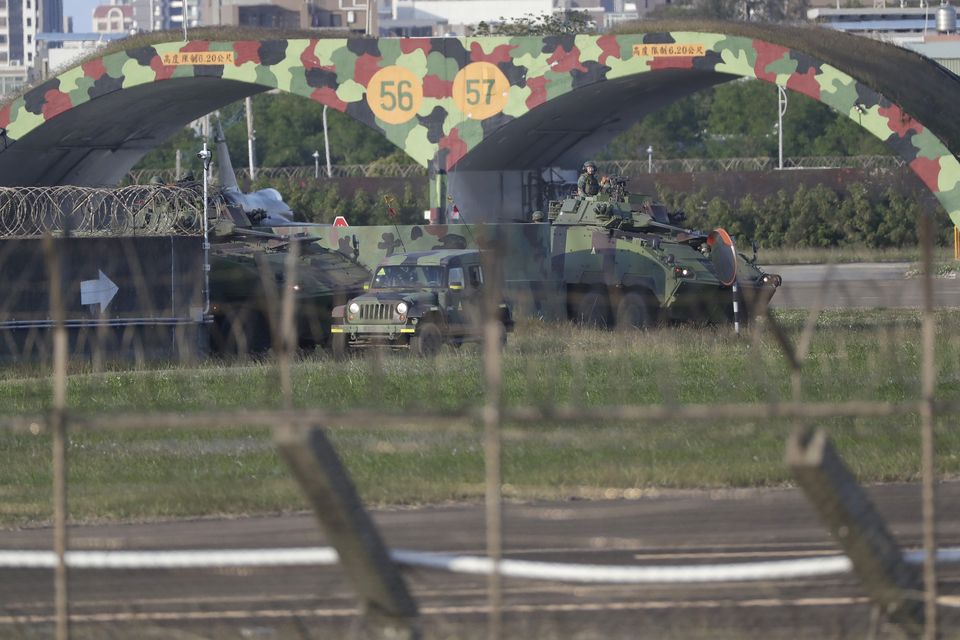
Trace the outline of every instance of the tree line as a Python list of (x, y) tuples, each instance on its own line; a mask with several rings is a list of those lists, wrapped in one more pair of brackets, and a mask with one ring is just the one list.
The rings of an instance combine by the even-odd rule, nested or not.
[(877, 192), (864, 183), (857, 182), (847, 185), (845, 194), (825, 185), (799, 186), (792, 194), (784, 190), (760, 199), (750, 194), (734, 201), (712, 196), (703, 190), (693, 193), (661, 191), (660, 196), (671, 210), (682, 210), (685, 215), (683, 226), (706, 230), (721, 227), (741, 240), (755, 241), (765, 248), (825, 248), (862, 247), (883, 249), (917, 246), (919, 239), (919, 226), (922, 215), (931, 215), (936, 243), (943, 247), (952, 242), (952, 222), (939, 206), (932, 210), (912, 194), (900, 192), (889, 187)]
[[(939, 206), (931, 210), (928, 204), (911, 193), (904, 193), (890, 187), (880, 190), (860, 181), (846, 186), (843, 192), (826, 185), (800, 186), (793, 192), (781, 190), (764, 198), (749, 194), (741, 198), (725, 198), (712, 195), (704, 189), (693, 192), (677, 192), (662, 188), (657, 195), (672, 211), (684, 211), (683, 227), (706, 230), (722, 227), (743, 242), (755, 241), (764, 248), (824, 248), (863, 247), (881, 249), (910, 247), (918, 244), (921, 215), (931, 215), (937, 245), (946, 246), (952, 241), (952, 222)], [(284, 194), (286, 202), (308, 222), (331, 223), (337, 215), (344, 215), (351, 225), (419, 224), (423, 222), (422, 212), (429, 207), (427, 196), (407, 184), (401, 196), (382, 189), (374, 193), (358, 190), (347, 194), (337, 182), (291, 179), (276, 181), (257, 180), (254, 187), (274, 186)]]

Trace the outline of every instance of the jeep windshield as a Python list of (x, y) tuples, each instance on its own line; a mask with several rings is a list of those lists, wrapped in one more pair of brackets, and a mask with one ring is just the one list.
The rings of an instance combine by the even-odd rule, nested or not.
[(373, 279), (372, 287), (378, 289), (393, 289), (430, 288), (444, 286), (445, 269), (439, 266), (393, 265), (379, 267)]

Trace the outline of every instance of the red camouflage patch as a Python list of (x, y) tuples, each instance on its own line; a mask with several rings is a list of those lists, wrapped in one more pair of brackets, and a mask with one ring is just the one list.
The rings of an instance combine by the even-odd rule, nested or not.
[(773, 82), (775, 82), (777, 73), (766, 72), (767, 65), (780, 60), (790, 53), (790, 50), (782, 46), (769, 43), (757, 40), (753, 40), (753, 46), (757, 53), (757, 57), (754, 68), (755, 74), (757, 78)]
[(512, 61), (510, 53), (516, 46), (507, 44), (499, 45), (489, 54), (485, 53), (479, 43), (473, 41), (470, 48), (470, 57), (472, 62), (489, 62), (495, 64)]
[(441, 99), (446, 98), (452, 95), (452, 81), (447, 81), (442, 79), (435, 75), (428, 75), (424, 77), (422, 85), (424, 98), (437, 98)]
[(365, 53), (358, 57), (355, 64), (354, 76), (354, 80), (365, 87), (376, 72), (380, 70), (381, 57), (375, 57)]
[(316, 88), (310, 95), (310, 99), (329, 106), (341, 112), (345, 112), (348, 104), (340, 99), (333, 88), (329, 87)]
[(68, 110), (73, 106), (69, 95), (57, 89), (51, 89), (44, 94), (44, 103), (42, 107), (42, 113), (45, 120), (49, 120)]
[(304, 68), (307, 69), (322, 67), (321, 62), (315, 53), (315, 49), (318, 42), (316, 39), (311, 39), (308, 45), (300, 56), (300, 60)]
[(402, 38), (400, 41), (400, 46), (402, 54), (409, 54), (419, 49), (423, 50), (425, 54), (429, 54), (431, 51), (431, 44), (429, 39), (423, 38)]
[(427, 225), (423, 228), (427, 234), (438, 238), (442, 238), (448, 234), (448, 225), (444, 224), (438, 224), (436, 225)]
[(607, 59), (611, 57), (619, 59), (621, 58), (621, 47), (616, 35), (608, 34), (597, 39), (597, 44), (603, 52), (599, 57), (598, 61), (601, 65), (606, 64)]
[(546, 102), (547, 96), (546, 87), (547, 79), (541, 76), (527, 79), (527, 86), (531, 89), (531, 93), (525, 103), (528, 109), (534, 108)]
[(897, 134), (900, 138), (904, 138), (907, 134), (914, 133), (919, 133), (923, 131), (923, 126), (906, 113), (896, 104), (892, 104), (888, 107), (880, 107), (877, 112), (882, 116), (887, 119), (890, 130)]
[(651, 71), (657, 70), (674, 69), (692, 69), (694, 58), (690, 56), (667, 56), (663, 57), (655, 57), (650, 61), (649, 66)]
[(458, 131), (455, 127), (448, 135), (441, 138), (439, 142), (439, 148), (449, 150), (446, 160), (446, 167), (449, 171), (456, 163), (465, 156), (468, 151), (468, 147), (466, 142), (460, 139)]
[(234, 43), (234, 51), (236, 55), (235, 60), (235, 65), (239, 66), (248, 62), (252, 62), (258, 64), (261, 62), (259, 52), (261, 42), (257, 41), (239, 41)]
[(941, 168), (939, 163), (939, 159), (932, 159), (924, 157), (918, 157), (910, 162), (910, 167), (924, 183), (931, 192), (935, 193), (939, 193), (939, 175)]
[(559, 45), (554, 52), (548, 59), (548, 64), (550, 64), (551, 71), (559, 73), (567, 73), (575, 69), (584, 72), (588, 70), (580, 63), (580, 50), (575, 46), (568, 52), (561, 47)]
[(105, 66), (102, 58), (97, 58), (83, 63), (81, 67), (84, 73), (84, 76), (96, 81), (106, 74)]
[(817, 70), (813, 68), (809, 68), (806, 73), (801, 74), (795, 73), (789, 77), (786, 86), (788, 89), (799, 92), (819, 101), (821, 98), (821, 88), (816, 78), (817, 74)]
[(192, 52), (204, 52), (209, 51), (210, 41), (197, 40), (199, 41), (191, 41), (182, 46), (179, 51), (183, 53)]
[(12, 103), (0, 108), (0, 128), (6, 128), (10, 124), (11, 120), (12, 107)]
[(164, 65), (161, 56), (157, 56), (151, 59), (150, 66), (154, 73), (155, 77), (155, 81), (167, 80), (171, 78), (176, 69), (175, 65)]

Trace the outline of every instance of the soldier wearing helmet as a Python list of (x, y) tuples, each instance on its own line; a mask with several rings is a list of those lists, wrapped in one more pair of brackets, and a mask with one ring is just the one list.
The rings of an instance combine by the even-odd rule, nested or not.
[(597, 169), (596, 164), (589, 160), (584, 163), (583, 168), (584, 173), (578, 178), (578, 195), (594, 196), (600, 193), (601, 185), (596, 173)]

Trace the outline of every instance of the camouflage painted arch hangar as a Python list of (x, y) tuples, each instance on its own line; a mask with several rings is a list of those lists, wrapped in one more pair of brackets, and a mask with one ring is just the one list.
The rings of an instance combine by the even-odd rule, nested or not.
[[(439, 177), (431, 195), (434, 206), (444, 202), (447, 188), (457, 201), (482, 203), (490, 198), (492, 181), (498, 181), (502, 194), (504, 174), (545, 166), (573, 167), (640, 117), (685, 94), (738, 77), (760, 78), (817, 99), (863, 126), (901, 156), (939, 200), (954, 222), (960, 224), (960, 165), (949, 147), (957, 147), (954, 132), (943, 132), (939, 122), (920, 123), (900, 95), (898, 104), (848, 73), (797, 49), (744, 35), (673, 30), (669, 32), (570, 36), (413, 39), (313, 39), (170, 42), (109, 54), (63, 73), (0, 108), (0, 127), (7, 129), (7, 148), (0, 147), (0, 184), (105, 184), (122, 176), (144, 153), (189, 120), (246, 95), (274, 88), (319, 101), (375, 128)], [(891, 75), (910, 72), (891, 68)], [(133, 110), (135, 118), (120, 116)]]

